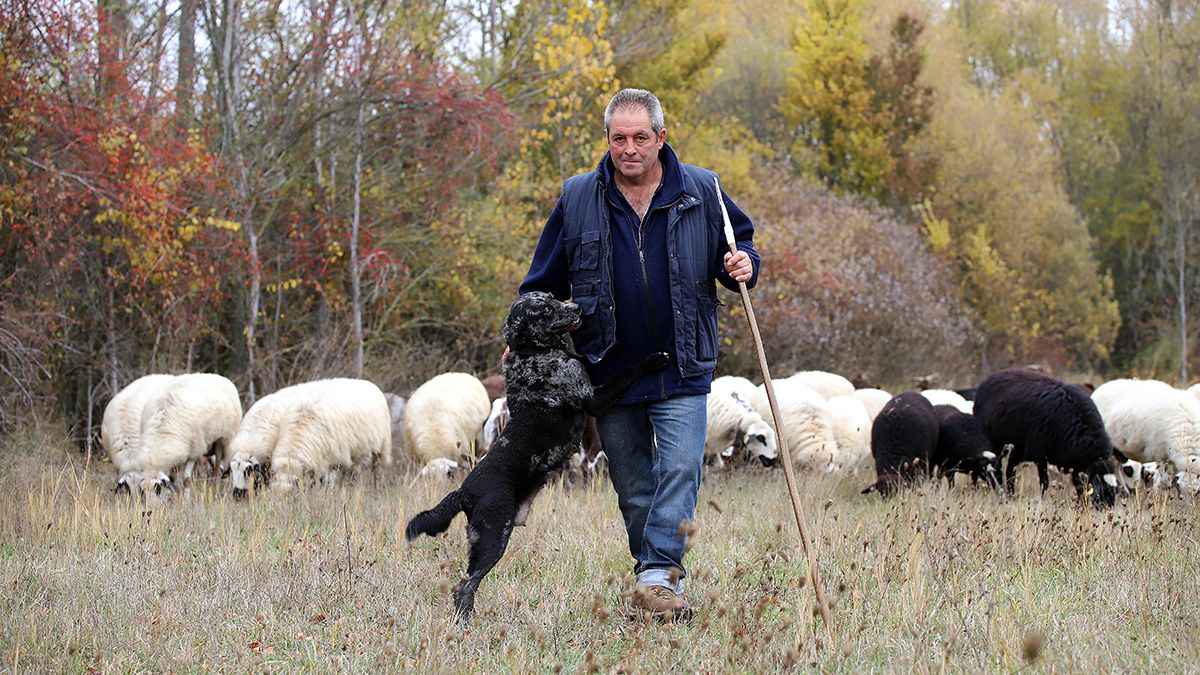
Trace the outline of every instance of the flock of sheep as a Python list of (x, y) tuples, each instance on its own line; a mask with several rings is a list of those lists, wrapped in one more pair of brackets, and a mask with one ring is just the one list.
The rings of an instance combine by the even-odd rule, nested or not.
[[(1200, 493), (1200, 384), (1184, 391), (1154, 380), (1113, 380), (1090, 392), (1031, 370), (1012, 369), (991, 375), (975, 390), (931, 389), (894, 395), (880, 389), (856, 387), (843, 376), (808, 370), (774, 382), (782, 430), (796, 468), (817, 472), (851, 473), (873, 467), (879, 480), (868, 489), (888, 493), (918, 476), (935, 473), (951, 479), (958, 471), (998, 487), (1004, 458), (1006, 480), (1020, 461), (1035, 462), (1044, 486), (1048, 464), (1072, 475), (1081, 493), (1108, 495), (1114, 488), (1150, 487)], [(244, 415), (236, 385), (216, 374), (147, 375), (129, 384), (108, 403), (101, 426), (101, 442), (116, 469), (116, 489), (163, 498), (191, 479), (197, 464), (229, 477), (235, 498), (257, 487), (286, 492), (305, 479), (335, 484), (340, 474), (393, 463), (393, 443), (421, 468), (420, 474), (454, 478), (486, 452), (507, 418), (501, 384), (465, 373), (445, 373), (424, 383), (405, 400), (360, 379), (327, 379), (290, 386), (259, 399)], [(752, 460), (768, 466), (778, 462), (779, 442), (764, 388), (744, 378), (728, 376), (715, 379), (709, 395), (705, 461), (710, 470)], [(594, 467), (598, 450), (593, 439), (572, 463), (573, 471)]]

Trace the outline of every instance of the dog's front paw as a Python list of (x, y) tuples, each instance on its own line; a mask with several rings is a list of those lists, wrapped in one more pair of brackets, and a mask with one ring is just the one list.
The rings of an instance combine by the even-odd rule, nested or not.
[(665, 369), (669, 363), (669, 354), (665, 352), (658, 352), (650, 355), (644, 361), (646, 367), (653, 371), (657, 371)]

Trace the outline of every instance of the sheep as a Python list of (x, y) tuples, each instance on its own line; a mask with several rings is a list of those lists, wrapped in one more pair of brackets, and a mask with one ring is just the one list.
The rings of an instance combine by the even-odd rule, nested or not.
[(833, 431), (838, 450), (837, 463), (842, 470), (854, 470), (864, 463), (871, 455), (870, 439), (872, 420), (863, 402), (853, 395), (841, 395), (830, 398), (826, 403), (833, 419)]
[(773, 464), (777, 457), (777, 448), (775, 431), (749, 403), (736, 393), (715, 391), (707, 395), (707, 420), (705, 450), (705, 461), (721, 467), (727, 448), (732, 447), (735, 451), (744, 449), (749, 459), (758, 459), (765, 467)]
[(875, 461), (877, 482), (863, 490), (863, 494), (877, 491), (884, 496), (890, 496), (901, 484), (911, 482), (922, 474), (927, 473), (937, 444), (939, 428), (932, 404), (918, 392), (904, 392), (892, 398), (874, 421), (871, 430), (871, 452)]
[(221, 466), (229, 472), (234, 498), (241, 498), (247, 494), (251, 475), (255, 475), (257, 482), (262, 486), (269, 482), (269, 468), (278, 440), (281, 423), (294, 400), (304, 394), (306, 383), (284, 388), (258, 400), (244, 415), (237, 432), (229, 444)]
[(479, 438), (477, 439), (479, 455), (483, 456), (499, 436), (508, 420), (509, 416), (507, 405), (507, 398), (502, 396), (492, 401), (491, 411), (480, 432)]
[(808, 386), (827, 399), (835, 396), (852, 394), (856, 387), (846, 378), (837, 374), (820, 371), (800, 371), (790, 376), (787, 380)]
[[(777, 429), (777, 433), (782, 433), (791, 454), (793, 463), (803, 468), (828, 472), (838, 470), (840, 466), (837, 460), (838, 449), (833, 430), (834, 424), (833, 417), (823, 397), (813, 389), (796, 381), (783, 380), (775, 385), (782, 429)], [(764, 415), (762, 408), (758, 411), (765, 419), (770, 414), (769, 407)], [(760, 397), (760, 401), (766, 401), (765, 390)]]
[(1141, 462), (1169, 462), (1179, 470), (1184, 470), (1192, 456), (1200, 456), (1200, 401), (1185, 391), (1179, 390), (1164, 382), (1153, 380), (1119, 379), (1104, 383), (1093, 392), (1091, 399), (1099, 411), (1114, 448), (1127, 458)]
[(392, 464), (391, 421), (387, 401), (382, 391), (370, 381), (354, 379), (330, 379), (300, 385), (296, 394), (291, 396), (279, 426), (279, 435), (271, 460), (271, 488), (277, 491), (289, 491), (306, 475), (312, 474), (321, 478), (327, 483), (334, 483), (341, 469), (360, 469), (377, 462), (387, 465)]
[(998, 456), (992, 451), (990, 442), (979, 419), (949, 404), (939, 404), (932, 407), (938, 422), (938, 438), (930, 465), (948, 479), (950, 487), (954, 486), (955, 474), (960, 472), (970, 475), (973, 484), (982, 479), (994, 487), (998, 487)]
[(1189, 387), (1186, 391), (1191, 394), (1199, 400), (1200, 400), (1200, 382)]
[[(757, 410), (760, 406), (759, 397), (765, 392), (747, 378), (736, 376), (723, 376), (714, 379), (711, 384), (710, 391), (720, 393), (736, 393), (744, 400), (748, 402)], [(760, 405), (766, 405), (765, 399)]]
[(195, 461), (211, 450), (220, 458), (237, 430), (242, 418), (242, 407), (236, 386), (221, 375), (205, 373), (194, 373), (176, 377), (155, 390), (147, 400), (141, 417), (141, 437), (136, 459), (141, 473), (140, 488), (143, 493), (164, 497), (176, 488), (171, 474), (182, 466), (185, 479), (190, 477)]
[(925, 397), (935, 406), (940, 405), (949, 405), (966, 414), (972, 414), (973, 408), (973, 403), (969, 401), (956, 391), (945, 389), (927, 389), (919, 392)]
[(400, 453), (404, 450), (403, 444), (404, 432), (403, 434), (404, 412), (406, 404), (406, 399), (394, 393), (388, 392), (384, 394), (388, 404), (391, 423), (392, 435), (392, 442), (393, 454)]
[(856, 390), (850, 394), (862, 402), (866, 410), (871, 421), (873, 422), (885, 405), (891, 400), (892, 396), (889, 392), (876, 388), (862, 388)]
[(474, 456), (472, 447), (489, 415), (491, 406), (487, 392), (479, 379), (467, 373), (453, 372), (436, 376), (423, 384), (409, 397), (405, 418), (405, 446), (410, 456), (422, 467), (436, 457), (456, 458), (463, 454)]
[(101, 443), (115, 468), (117, 477), (116, 490), (129, 492), (137, 484), (129, 474), (141, 471), (135, 460), (141, 437), (141, 418), (146, 401), (162, 386), (174, 379), (174, 375), (152, 374), (138, 378), (119, 391), (106, 406), (101, 423)]
[(978, 386), (975, 401), (975, 415), (981, 420), (994, 452), (1001, 456), (1005, 447), (1011, 446), (1004, 472), (1004, 483), (1009, 492), (1013, 492), (1015, 467), (1025, 461), (1036, 462), (1043, 494), (1049, 486), (1047, 467), (1051, 463), (1070, 473), (1077, 494), (1082, 495), (1087, 491), (1096, 506), (1113, 506), (1116, 495), (1118, 466), (1114, 458), (1112, 445), (1097, 407), (1082, 388), (1067, 384), (1041, 372), (1018, 367), (992, 373)]

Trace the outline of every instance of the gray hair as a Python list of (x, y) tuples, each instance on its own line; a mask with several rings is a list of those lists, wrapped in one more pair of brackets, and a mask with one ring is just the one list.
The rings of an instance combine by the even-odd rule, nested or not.
[(605, 110), (604, 117), (604, 127), (606, 136), (610, 129), (613, 115), (617, 110), (631, 108), (645, 110), (649, 115), (653, 133), (658, 134), (665, 128), (664, 114), (660, 103), (656, 96), (647, 90), (631, 88), (627, 88), (619, 91), (611, 98)]

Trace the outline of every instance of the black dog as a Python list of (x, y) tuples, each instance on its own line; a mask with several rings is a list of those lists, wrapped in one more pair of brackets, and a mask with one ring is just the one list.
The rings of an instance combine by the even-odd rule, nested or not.
[(571, 350), (566, 334), (581, 324), (578, 305), (560, 302), (548, 293), (534, 292), (521, 296), (511, 307), (502, 332), (511, 352), (504, 366), (507, 400), (511, 416), (501, 435), (464, 481), (461, 487), (447, 495), (438, 505), (413, 517), (406, 527), (405, 538), (410, 543), (421, 534), (436, 535), (445, 531), (460, 510), (468, 516), (467, 535), (470, 548), (467, 575), (453, 590), (457, 615), (462, 619), (470, 617), (478, 584), (502, 557), (514, 526), (525, 524), (533, 500), (544, 485), (565, 468), (571, 456), (579, 451), (587, 413), (596, 416), (613, 403), (640, 376), (666, 368), (669, 355), (655, 352), (613, 382), (593, 389), (580, 357)]

